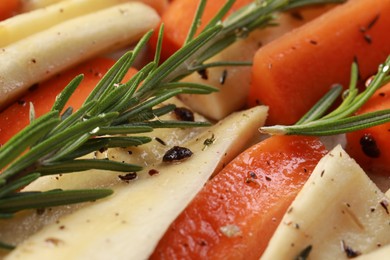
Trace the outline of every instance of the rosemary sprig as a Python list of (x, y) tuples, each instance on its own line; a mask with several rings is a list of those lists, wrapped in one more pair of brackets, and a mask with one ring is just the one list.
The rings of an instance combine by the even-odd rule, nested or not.
[[(201, 0), (198, 11), (184, 46), (159, 66), (162, 41), (163, 25), (160, 30), (155, 59), (146, 65), (128, 82), (122, 83), (124, 76), (152, 35), (149, 31), (139, 42), (135, 48), (121, 57), (102, 79), (88, 97), (80, 109), (74, 112), (71, 107), (65, 107), (67, 101), (82, 80), (81, 75), (72, 80), (56, 100), (50, 112), (40, 118), (36, 118), (32, 104), (30, 116), (31, 124), (0, 148), (0, 168), (3, 172), (0, 176), (0, 218), (9, 218), (21, 210), (48, 207), (95, 200), (110, 195), (112, 191), (103, 189), (89, 190), (60, 190), (40, 192), (28, 192), (19, 190), (41, 176), (60, 173), (74, 172), (90, 169), (108, 169), (112, 171), (140, 171), (141, 166), (96, 159), (79, 159), (85, 155), (103, 148), (141, 145), (150, 141), (148, 137), (117, 136), (149, 132), (156, 128), (187, 127), (196, 127), (209, 126), (208, 122), (187, 122), (159, 120), (159, 117), (171, 112), (175, 107), (169, 104), (164, 104), (168, 99), (179, 94), (207, 94), (217, 90), (209, 86), (177, 82), (182, 78), (197, 70), (207, 67), (225, 65), (248, 65), (249, 63), (208, 63), (204, 62), (253, 30), (273, 24), (275, 13), (302, 5), (337, 2), (342, 2), (342, 0), (257, 0), (222, 21), (235, 0), (227, 0), (226, 4), (195, 38), (206, 0)], [(13, 248), (9, 245), (0, 243), (0, 247)]]
[[(342, 92), (342, 86), (338, 85), (332, 88), (323, 98), (319, 100), (315, 106), (294, 125), (290, 126), (277, 125), (273, 126), (261, 127), (260, 131), (264, 133), (275, 135), (314, 135), (318, 136), (325, 135), (333, 135), (345, 133), (363, 129), (388, 122), (390, 122), (390, 110), (385, 110), (372, 112), (360, 115), (353, 115), (379, 88), (390, 81), (390, 55), (385, 62), (379, 66), (377, 74), (372, 78), (364, 91), (359, 94), (357, 89), (358, 73), (357, 63), (353, 63), (351, 70), (351, 78), (349, 88)], [(335, 109), (329, 113), (325, 114), (341, 94), (343, 98), (342, 103)]]

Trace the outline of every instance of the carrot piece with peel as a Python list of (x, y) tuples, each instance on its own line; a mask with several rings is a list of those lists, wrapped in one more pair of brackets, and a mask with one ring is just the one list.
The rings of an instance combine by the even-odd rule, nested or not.
[[(384, 124), (353, 132), (347, 134), (347, 143), (346, 150), (351, 157), (355, 159), (360, 166), (366, 171), (389, 176), (390, 174), (390, 137), (389, 139), (390, 131), (390, 123), (386, 123)], [(358, 112), (358, 114), (364, 114), (369, 112), (373, 112), (381, 110), (390, 109), (390, 82), (376, 91), (373, 95)]]
[(260, 102), (270, 107), (268, 124), (293, 124), (316, 103), (328, 90), (333, 84), (338, 83), (347, 86), (349, 82), (350, 68), (353, 61), (357, 60), (360, 71), (360, 77), (363, 81), (376, 72), (378, 64), (384, 61), (390, 53), (390, 0), (353, 0), (337, 7), (322, 16), (287, 34), (258, 50), (254, 58), (252, 77), (252, 84), (249, 96), (249, 104), (253, 105)]
[(309, 176), (319, 160), (326, 152), (324, 147), (318, 139), (310, 137), (286, 136), (274, 136), (249, 148), (230, 163), (217, 175), (207, 183), (201, 191), (176, 220), (172, 224), (157, 246), (151, 259), (258, 259), (261, 255), (278, 224), (292, 201)]
[(20, 0), (3, 0), (1, 1), (0, 2), (0, 21), (3, 20), (4, 20), (10, 17), (18, 12), (20, 7), (21, 7), (21, 3)]
[[(188, 33), (190, 27), (193, 21), (200, 0), (182, 0), (178, 1), (173, 1), (165, 11), (161, 18), (161, 23), (164, 24), (164, 31), (162, 51), (161, 56), (163, 60), (169, 57), (174, 53), (183, 45)], [(199, 28), (199, 30), (205, 27), (208, 22), (212, 19), (226, 2), (226, 0), (213, 0), (207, 2), (202, 18), (202, 22)], [(253, 0), (237, 0), (229, 12), (230, 13), (247, 4), (253, 2)], [(156, 32), (153, 39), (150, 43), (155, 47), (156, 40), (158, 35)]]
[[(107, 58), (94, 58), (46, 81), (30, 89), (30, 91), (24, 96), (4, 110), (0, 112), (0, 146), (29, 124), (29, 118), (30, 102), (33, 104), (36, 117), (37, 117), (49, 111), (54, 102), (56, 97), (61, 91), (72, 79), (78, 75), (83, 74), (84, 78), (68, 102), (66, 107), (71, 106), (75, 110), (81, 106), (86, 98), (102, 77), (114, 64), (115, 60)], [(125, 80), (130, 78), (135, 73), (135, 69), (131, 69), (126, 76)]]

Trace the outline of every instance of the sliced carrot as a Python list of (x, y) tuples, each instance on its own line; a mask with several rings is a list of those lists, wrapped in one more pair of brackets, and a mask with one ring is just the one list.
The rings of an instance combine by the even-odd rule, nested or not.
[(307, 179), (317, 163), (326, 151), (321, 142), (315, 138), (291, 136), (275, 136), (257, 144), (245, 151), (224, 168), (218, 175), (209, 181), (201, 191), (178, 218), (174, 222), (159, 243), (150, 259), (259, 259), (273, 233), (285, 212), (296, 195)]
[(170, 4), (168, 0), (143, 0), (144, 3), (152, 7), (161, 15), (166, 11), (169, 5)]
[[(346, 134), (347, 142), (346, 150), (350, 156), (354, 158), (362, 168), (369, 172), (378, 173), (388, 175), (390, 175), (390, 123), (380, 125)], [(358, 114), (363, 114), (386, 109), (390, 109), (390, 83), (377, 90), (376, 92), (370, 99), (358, 112)]]
[(0, 1), (0, 21), (8, 18), (16, 14), (21, 6), (21, 4), (20, 0), (4, 0)]
[(359, 65), (361, 79), (364, 80), (376, 72), (378, 64), (384, 61), (390, 53), (390, 15), (390, 0), (353, 0), (335, 8), (322, 16), (287, 34), (258, 50), (254, 58), (252, 78), (252, 84), (249, 97), (249, 104), (254, 105), (261, 102), (270, 107), (268, 124), (291, 124), (296, 122), (320, 97), (324, 95), (333, 84), (340, 83), (345, 86), (348, 84), (351, 64), (356, 59)]
[[(67, 107), (70, 106), (76, 109), (80, 107), (88, 95), (102, 77), (115, 62), (113, 59), (105, 58), (94, 58), (63, 73), (39, 85), (32, 87), (26, 95), (0, 113), (0, 146), (3, 144), (19, 131), (29, 124), (29, 118), (30, 102), (34, 105), (35, 115), (39, 116), (50, 110), (54, 102), (56, 97), (65, 86), (76, 76), (80, 74), (84, 74), (84, 78), (80, 85), (67, 103)], [(135, 70), (131, 69), (125, 79), (129, 79)]]
[[(200, 1), (198, 0), (180, 0), (178, 1), (173, 1), (162, 15), (161, 21), (164, 25), (164, 34), (161, 58), (165, 59), (169, 57), (183, 45), (190, 27), (193, 21), (194, 16)], [(213, 0), (207, 2), (204, 13), (202, 17), (202, 23), (199, 29), (200, 30), (211, 20), (226, 2), (226, 0)], [(253, 0), (237, 0), (229, 12), (230, 13), (247, 4), (253, 2)], [(154, 48), (155, 47), (157, 32), (150, 42)]]

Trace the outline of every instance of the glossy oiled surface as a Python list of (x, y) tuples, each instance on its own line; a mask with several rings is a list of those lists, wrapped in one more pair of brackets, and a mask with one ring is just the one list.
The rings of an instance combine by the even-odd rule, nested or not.
[(316, 139), (291, 136), (276, 136), (268, 139), (250, 148), (235, 159), (229, 164), (215, 177), (211, 180), (186, 209), (176, 220), (162, 239), (151, 259), (258, 259), (265, 248), (273, 232), (276, 228), (287, 208), (305, 182), (319, 160), (324, 155), (325, 150), (321, 143)]

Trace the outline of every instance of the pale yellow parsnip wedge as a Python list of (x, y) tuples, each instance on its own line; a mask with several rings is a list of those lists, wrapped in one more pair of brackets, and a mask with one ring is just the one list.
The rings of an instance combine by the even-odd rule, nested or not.
[(115, 48), (119, 48), (137, 41), (143, 34), (157, 25), (159, 21), (159, 17), (155, 10), (148, 6), (139, 2), (131, 2), (102, 10), (66, 21), (39, 33), (33, 35), (1, 49), (0, 54), (0, 103), (0, 109), (10, 102), (15, 99), (28, 88), (35, 83), (42, 81), (54, 75), (60, 71), (70, 67), (91, 57)]
[[(152, 253), (155, 246), (170, 224), (202, 187), (215, 170), (219, 169), (240, 151), (256, 129), (264, 123), (267, 109), (263, 107), (257, 107), (252, 109), (233, 114), (184, 145), (194, 153), (192, 157), (180, 163), (157, 163), (151, 164), (140, 174), (138, 179), (127, 184), (113, 186), (114, 194), (106, 199), (99, 201), (72, 214), (59, 219), (58, 223), (46, 226), (39, 232), (28, 239), (9, 255), (7, 259), (112, 259), (146, 259)], [(147, 174), (149, 168), (158, 170), (159, 174), (151, 176)], [(214, 139), (211, 145), (205, 146), (204, 141)], [(116, 156), (124, 158), (122, 154)]]
[(371, 252), (390, 243), (390, 230), (389, 199), (369, 178), (360, 167), (341, 147), (337, 146), (321, 160), (283, 218), (261, 259), (270, 259), (274, 260), (283, 259), (294, 259), (299, 256), (306, 250), (306, 259), (347, 259)]
[[(132, 1), (130, 0), (64, 0), (45, 8), (41, 8), (30, 12), (17, 15), (0, 22), (0, 47), (6, 46), (31, 35), (49, 28), (67, 20), (83, 15), (95, 12), (99, 10), (123, 3)], [(100, 24), (96, 24), (95, 26), (100, 26)]]

